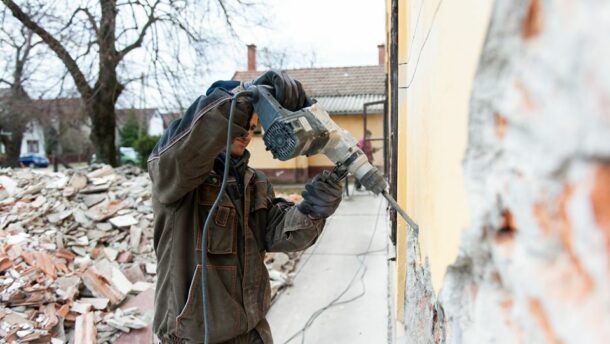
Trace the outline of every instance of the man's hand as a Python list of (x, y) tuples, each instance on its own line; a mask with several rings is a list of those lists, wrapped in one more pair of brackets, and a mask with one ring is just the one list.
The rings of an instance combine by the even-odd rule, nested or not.
[(329, 217), (335, 212), (342, 199), (342, 189), (341, 185), (330, 178), (330, 174), (326, 171), (315, 176), (312, 181), (305, 186), (306, 191), (302, 192), (303, 200), (300, 204), (296, 205), (300, 211), (314, 219), (320, 219)]
[[(250, 96), (242, 96), (238, 98), (234, 115), (233, 122), (247, 130), (249, 129), (249, 122), (253, 112), (253, 108)], [(219, 89), (231, 92), (232, 94), (236, 94), (244, 89), (239, 81), (229, 80), (218, 80), (211, 85), (206, 92), (206, 96), (210, 96), (214, 92)], [(230, 107), (227, 105), (226, 116), (228, 117)], [(199, 99), (203, 101), (203, 98)]]
[(301, 83), (297, 80), (290, 77), (285, 71), (275, 70), (271, 69), (253, 81), (245, 83), (246, 88), (248, 84), (259, 85), (264, 85), (273, 87), (273, 94), (275, 99), (284, 107), (291, 111), (296, 111), (308, 105), (307, 97)]

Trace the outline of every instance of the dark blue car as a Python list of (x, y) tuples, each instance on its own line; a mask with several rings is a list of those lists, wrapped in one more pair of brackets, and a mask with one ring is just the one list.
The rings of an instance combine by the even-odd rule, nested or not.
[(21, 164), (30, 167), (46, 167), (49, 165), (49, 161), (46, 157), (39, 155), (34, 154), (30, 154), (28, 155), (24, 155), (19, 158), (20, 165)]

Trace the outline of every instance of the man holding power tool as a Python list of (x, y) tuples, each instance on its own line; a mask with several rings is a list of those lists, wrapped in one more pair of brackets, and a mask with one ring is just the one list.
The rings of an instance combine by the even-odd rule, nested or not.
[[(220, 81), (213, 84), (205, 95), (196, 100), (181, 118), (173, 122), (160, 139), (148, 160), (149, 173), (153, 182), (154, 232), (154, 246), (158, 263), (155, 301), (154, 332), (161, 343), (202, 343), (204, 338), (203, 301), (200, 274), (206, 273), (208, 321), (208, 339), (210, 343), (273, 343), (270, 328), (265, 318), (270, 302), (270, 284), (264, 261), (265, 252), (302, 250), (312, 245), (318, 238), (325, 224), (325, 219), (334, 213), (341, 200), (341, 186), (326, 174), (317, 175), (306, 187), (303, 202), (297, 205), (275, 196), (271, 185), (263, 173), (247, 166), (250, 153), (246, 150), (258, 121), (248, 97), (238, 98), (231, 129), (230, 157), (225, 155), (231, 98), (243, 85), (236, 81)], [(300, 82), (291, 78), (285, 72), (269, 71), (250, 83), (270, 86), (275, 99), (287, 110), (296, 111), (308, 105), (308, 100)], [(207, 264), (202, 268), (202, 226), (220, 191), (225, 164), (229, 165), (229, 176), (217, 209), (212, 215), (207, 234)]]

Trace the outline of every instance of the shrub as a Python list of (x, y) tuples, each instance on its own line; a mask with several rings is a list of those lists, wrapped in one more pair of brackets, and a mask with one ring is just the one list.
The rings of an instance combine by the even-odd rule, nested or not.
[(133, 146), (138, 153), (140, 157), (140, 164), (143, 169), (147, 169), (147, 162), (148, 158), (157, 142), (161, 136), (148, 136), (147, 134), (143, 134), (134, 142)]

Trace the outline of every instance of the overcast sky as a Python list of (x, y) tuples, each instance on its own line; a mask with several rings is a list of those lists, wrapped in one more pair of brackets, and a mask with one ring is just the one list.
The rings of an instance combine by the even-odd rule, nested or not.
[[(238, 31), (243, 44), (254, 43), (260, 49), (266, 47), (280, 49), (289, 48), (298, 53), (316, 52), (316, 66), (326, 67), (337, 66), (372, 65), (378, 64), (377, 45), (385, 42), (385, 1), (378, 0), (267, 0), (266, 14), (273, 20), (269, 24), (270, 29), (258, 28)], [(247, 58), (246, 46), (231, 49), (231, 58), (210, 72), (208, 82), (219, 79), (230, 78), (235, 70), (245, 70)]]
[[(249, 28), (236, 23), (237, 38), (233, 37), (223, 45), (210, 48), (209, 56), (203, 65), (207, 70), (193, 70), (196, 75), (193, 79), (196, 84), (189, 84), (187, 94), (182, 95), (189, 101), (182, 106), (188, 106), (191, 100), (203, 93), (214, 80), (230, 79), (236, 70), (247, 70), (247, 51), (246, 44), (256, 44), (259, 50), (267, 48), (277, 51), (286, 51), (291, 55), (288, 67), (293, 68), (309, 67), (311, 62), (311, 54), (315, 53), (315, 67), (323, 67), (373, 65), (378, 63), (378, 52), (377, 45), (385, 42), (385, 1), (379, 0), (260, 0), (267, 5), (260, 8), (268, 20), (263, 27), (255, 26)], [(58, 59), (48, 58), (38, 67), (37, 78), (31, 80), (33, 97), (51, 98), (59, 96), (79, 96), (70, 77), (65, 79), (65, 85), (60, 89), (54, 80), (63, 76), (65, 68)], [(164, 103), (166, 91), (153, 84), (142, 91), (139, 83), (133, 82), (123, 93), (119, 99), (118, 107), (158, 107), (165, 111), (177, 111), (172, 104)], [(145, 52), (140, 48), (130, 54), (123, 67), (131, 71), (125, 78), (145, 73), (148, 67), (147, 60), (143, 58)], [(217, 36), (226, 36), (222, 18), (219, 14), (218, 18), (210, 18), (212, 27), (217, 28), (218, 32), (212, 30), (211, 34)], [(188, 61), (188, 57), (183, 57), (183, 62)], [(259, 62), (259, 71), (264, 69)], [(218, 20), (218, 26), (213, 22)]]

